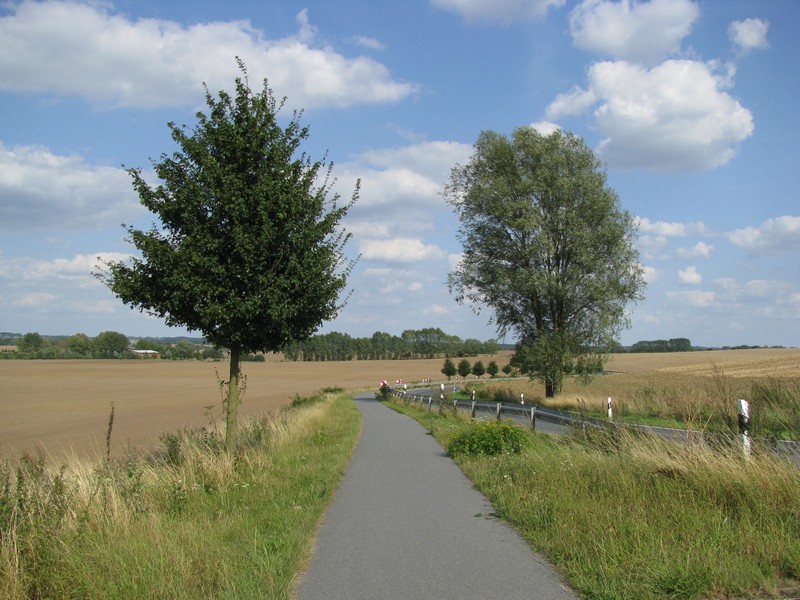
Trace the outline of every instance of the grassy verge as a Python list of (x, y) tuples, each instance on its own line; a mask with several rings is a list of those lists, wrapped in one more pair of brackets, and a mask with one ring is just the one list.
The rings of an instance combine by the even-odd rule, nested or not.
[(419, 420), (448, 449), (477, 488), (491, 500), (498, 515), (512, 522), (534, 547), (557, 566), (584, 598), (599, 599), (723, 598), (796, 597), (800, 594), (800, 471), (792, 464), (767, 456), (755, 456), (748, 461), (736, 453), (727, 454), (701, 446), (673, 444), (656, 438), (589, 430), (589, 434), (550, 436), (519, 429), (523, 442), (498, 426), (484, 427), (447, 414), (394, 403), (395, 408)]
[(317, 526), (354, 448), (360, 429), (359, 413), (347, 395), (328, 393), (311, 400), (297, 399), (294, 406), (276, 414), (250, 421), (240, 434), (241, 449), (232, 460), (224, 453), (224, 442), (215, 432), (182, 432), (164, 437), (165, 449), (156, 455), (131, 456), (96, 467), (72, 464), (55, 471), (39, 460), (27, 460), (14, 472), (7, 465), (0, 470), (0, 597), (12, 600), (27, 598), (288, 598), (294, 578), (309, 553)]
[(737, 398), (749, 400), (751, 415), (751, 435), (768, 439), (800, 440), (800, 377), (773, 378), (766, 376), (732, 377), (715, 366), (702, 374), (666, 371), (598, 376), (586, 386), (569, 377), (564, 381), (564, 392), (554, 399), (541, 398), (541, 384), (525, 380), (502, 382), (468, 383), (464, 388), (469, 396), (474, 388), (478, 398), (515, 403), (524, 392), (526, 402), (602, 418), (607, 415), (607, 397), (613, 397), (615, 421), (724, 433), (738, 431)]

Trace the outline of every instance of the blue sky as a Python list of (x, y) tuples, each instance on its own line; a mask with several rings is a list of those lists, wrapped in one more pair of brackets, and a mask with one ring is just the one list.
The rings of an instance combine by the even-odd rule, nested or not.
[(456, 218), (440, 194), (454, 164), (466, 162), (481, 129), (509, 134), (516, 126), (561, 127), (585, 138), (602, 161), (624, 207), (639, 219), (638, 246), (648, 282), (645, 300), (630, 308), (632, 325), (620, 341), (689, 337), (696, 346), (800, 344), (800, 143), (797, 112), (800, 4), (794, 0), (652, 0), (648, 2), (593, 0), (412, 0), (395, 3), (354, 0), (294, 2), (118, 0), (111, 2), (5, 2), (0, 5), (0, 331), (95, 335), (111, 329), (137, 337), (183, 334), (123, 305), (90, 275), (98, 257), (121, 258), (130, 253), (121, 222), (147, 228), (152, 218), (140, 206), (122, 166), (149, 168), (151, 159), (173, 150), (166, 122), (192, 125), (203, 100), (203, 81), (213, 91), (232, 88), (238, 54), (246, 62), (254, 89), (267, 76), (276, 96), (287, 96), (287, 108), (304, 108), (303, 123), (311, 127), (306, 152), (333, 160), (338, 192), (348, 199), (357, 178), (362, 180), (361, 199), (347, 218), (351, 255), (362, 254), (351, 280), (353, 295), (338, 319), (323, 328), (360, 336), (433, 326), (463, 337), (494, 338), (486, 310), (479, 315), (452, 300), (444, 281), (459, 258)]

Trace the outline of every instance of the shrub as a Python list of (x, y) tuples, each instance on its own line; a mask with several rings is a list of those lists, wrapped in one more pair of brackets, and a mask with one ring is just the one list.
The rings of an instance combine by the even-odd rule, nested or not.
[(519, 453), (523, 446), (526, 435), (522, 429), (508, 422), (493, 422), (473, 421), (465, 428), (454, 434), (447, 444), (447, 451), (452, 457), (461, 454), (471, 456), (491, 456), (512, 453)]

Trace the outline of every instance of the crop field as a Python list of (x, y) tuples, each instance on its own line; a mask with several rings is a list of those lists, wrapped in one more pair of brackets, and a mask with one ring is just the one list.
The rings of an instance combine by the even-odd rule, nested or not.
[[(114, 406), (112, 454), (127, 447), (148, 448), (158, 446), (161, 434), (185, 428), (199, 428), (221, 420), (220, 378), (227, 378), (227, 362), (116, 360), (0, 361), (0, 459), (13, 459), (23, 453), (43, 453), (59, 460), (71, 454), (90, 459), (99, 458), (104, 452), (111, 402)], [(289, 403), (296, 395), (307, 396), (326, 387), (340, 387), (350, 391), (377, 387), (381, 379), (415, 382), (423, 379), (440, 380), (443, 360), (319, 362), (315, 363), (284, 362), (273, 356), (264, 363), (244, 363), (243, 370), (248, 379), (239, 416), (245, 417), (269, 412)], [(714, 364), (729, 377), (800, 377), (800, 349), (760, 349), (668, 354), (626, 354), (613, 356), (606, 369), (615, 373), (597, 379), (589, 388), (565, 386), (565, 395), (587, 394), (596, 386), (598, 398), (610, 391), (605, 386), (619, 386), (624, 382), (626, 389), (713, 377)], [(494, 356), (482, 356), (468, 360), (496, 361), (501, 367), (507, 363), (511, 352), (501, 352)], [(532, 382), (525, 384), (541, 394), (541, 387)]]

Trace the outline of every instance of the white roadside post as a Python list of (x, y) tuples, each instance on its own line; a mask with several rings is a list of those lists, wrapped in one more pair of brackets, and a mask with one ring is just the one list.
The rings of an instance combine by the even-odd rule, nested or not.
[(524, 405), (525, 404), (524, 399), (524, 393), (521, 393), (520, 396), (520, 400), (522, 405)]
[(738, 401), (738, 424), (740, 439), (745, 457), (749, 457), (751, 453), (751, 446), (749, 422), (749, 404), (746, 400), (740, 399)]
[(613, 419), (612, 398), (608, 396), (607, 403), (607, 407), (608, 417), (609, 421), (613, 421)]

